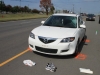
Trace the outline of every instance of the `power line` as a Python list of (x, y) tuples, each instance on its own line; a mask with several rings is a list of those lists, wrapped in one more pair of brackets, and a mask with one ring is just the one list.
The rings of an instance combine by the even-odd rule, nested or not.
[(62, 1), (60, 2), (56, 2), (56, 4), (67, 3), (84, 3), (82, 2), (86, 3), (85, 2), (89, 3), (94, 2), (99, 2), (100, 0), (95, 0), (97, 1), (77, 1), (79, 2), (73, 1), (75, 2), (70, 1), (66, 2)]
[(21, 8), (21, 3), (24, 2), (35, 3), (37, 3), (33, 1), (21, 0), (10, 0), (13, 1), (19, 1), (20, 2), (20, 6)]
[(34, 3), (38, 3), (34, 1), (22, 0), (10, 0), (13, 1), (18, 1), (25, 2)]

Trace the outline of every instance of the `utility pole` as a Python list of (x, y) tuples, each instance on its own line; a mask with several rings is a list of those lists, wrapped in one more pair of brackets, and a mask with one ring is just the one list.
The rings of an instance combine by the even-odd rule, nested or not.
[(74, 3), (73, 5), (73, 14), (74, 12)]
[(81, 7), (80, 9), (80, 14), (81, 12)]
[(29, 9), (29, 5), (28, 3), (28, 7)]
[(21, 6), (21, 0), (20, 1), (20, 8)]

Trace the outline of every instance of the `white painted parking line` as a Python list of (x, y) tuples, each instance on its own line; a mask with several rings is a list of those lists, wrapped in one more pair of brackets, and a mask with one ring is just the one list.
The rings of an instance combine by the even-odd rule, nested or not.
[(93, 71), (89, 70), (91, 69), (79, 68), (80, 72), (84, 73), (93, 74)]

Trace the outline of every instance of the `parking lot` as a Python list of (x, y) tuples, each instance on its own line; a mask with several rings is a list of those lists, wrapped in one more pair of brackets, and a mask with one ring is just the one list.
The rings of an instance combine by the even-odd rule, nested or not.
[[(79, 50), (80, 52), (77, 57), (69, 56), (55, 56), (45, 55), (33, 52), (28, 49), (28, 37), (32, 29), (40, 25), (42, 20), (45, 20), (45, 18), (38, 19), (24, 20), (17, 21), (3, 22), (0, 23), (0, 75), (88, 75), (80, 72), (79, 68), (84, 68), (89, 69), (93, 71), (93, 74), (91, 75), (99, 75), (100, 71), (99, 73), (100, 66), (99, 64), (100, 62), (100, 42), (100, 24), (98, 24), (98, 17), (96, 17), (96, 21), (85, 21), (85, 18), (84, 20), (86, 23), (86, 40), (82, 42), (79, 46)], [(54, 63), (54, 64), (57, 68), (56, 72), (52, 72), (45, 70), (46, 64), (48, 63)], [(30, 67), (25, 65), (24, 66), (23, 61), (26, 60), (29, 59), (37, 63), (35, 64), (37, 65)]]

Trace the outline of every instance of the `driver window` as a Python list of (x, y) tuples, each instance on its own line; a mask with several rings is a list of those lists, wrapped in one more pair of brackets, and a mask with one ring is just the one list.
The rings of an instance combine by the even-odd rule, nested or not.
[(80, 27), (81, 21), (80, 22), (80, 17), (78, 17), (78, 27)]

